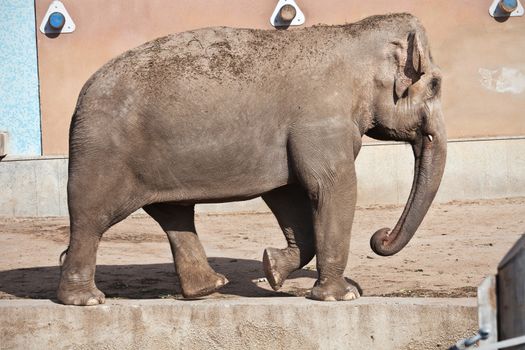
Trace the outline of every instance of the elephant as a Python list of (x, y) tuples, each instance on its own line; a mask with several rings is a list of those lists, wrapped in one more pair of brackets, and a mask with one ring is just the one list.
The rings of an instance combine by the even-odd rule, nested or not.
[(425, 31), (419, 20), (409, 13), (370, 16), (355, 23), (335, 26), (321, 25), (295, 30), (265, 30), (218, 27), (201, 29), (165, 36), (128, 51), (108, 62), (87, 81), (81, 90), (70, 126), (67, 194), (70, 219), (70, 240), (61, 269), (57, 297), (63, 304), (94, 305), (104, 303), (105, 296), (95, 285), (96, 254), (100, 239), (107, 229), (142, 207), (167, 234), (184, 298), (193, 298), (211, 294), (229, 281), (211, 268), (195, 228), (194, 204), (236, 201), (262, 197), (275, 216), (288, 242), (284, 250), (270, 247), (263, 252), (263, 268), (269, 284), (277, 291), (291, 273), (316, 258), (318, 278), (309, 294), (311, 299), (329, 301), (351, 300), (360, 297), (358, 290), (344, 278), (357, 195), (355, 161), (365, 135), (380, 140), (394, 140), (411, 144), (415, 160), (413, 184), (402, 215), (393, 230), (383, 228), (374, 233), (370, 240), (372, 250), (383, 257), (395, 254), (407, 245), (425, 216), (439, 187), (445, 166), (447, 140), (441, 104), (441, 71), (433, 61)]

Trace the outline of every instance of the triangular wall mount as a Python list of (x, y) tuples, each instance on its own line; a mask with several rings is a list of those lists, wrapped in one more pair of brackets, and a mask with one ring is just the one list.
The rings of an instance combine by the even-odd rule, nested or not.
[(501, 0), (493, 0), (493, 2), (489, 8), (489, 14), (493, 17), (510, 17), (523, 16), (525, 11), (519, 0), (517, 0), (517, 9), (510, 13), (506, 12), (500, 8), (499, 4)]
[[(270, 23), (275, 27), (290, 26), (296, 26), (301, 25), (305, 23), (305, 17), (303, 13), (299, 7), (294, 0), (279, 0), (279, 1), (270, 19)], [(296, 11), (296, 15), (291, 22), (284, 22), (281, 18), (279, 14), (281, 8), (286, 5), (290, 5), (294, 7)]]
[[(47, 34), (53, 34), (70, 33), (74, 31), (76, 27), (74, 22), (65, 7), (61, 1), (54, 0), (49, 7), (43, 19), (39, 28), (42, 33)], [(65, 23), (61, 29), (55, 29), (49, 25), (49, 18), (51, 14), (56, 12), (60, 12), (65, 18)]]

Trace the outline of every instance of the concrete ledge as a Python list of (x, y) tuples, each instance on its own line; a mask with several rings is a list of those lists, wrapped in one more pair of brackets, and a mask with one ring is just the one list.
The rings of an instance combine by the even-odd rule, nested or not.
[[(525, 196), (525, 137), (498, 138), (457, 140), (449, 140), (447, 162), (442, 184), (434, 202), (448, 202), (456, 200), (490, 199)], [(29, 157), (17, 158), (7, 156), (0, 164), (0, 216), (17, 217), (67, 216), (66, 188), (68, 158), (63, 156), (42, 157), (34, 158)], [(358, 181), (358, 206), (377, 205), (404, 204), (408, 196), (412, 182), (413, 166), (413, 158), (411, 146), (399, 143), (380, 142), (364, 145), (356, 162), (356, 169)], [(196, 209), (198, 213), (250, 212), (266, 212), (270, 210), (261, 199), (256, 199), (243, 202), (197, 205)]]
[(475, 299), (364, 298), (350, 302), (318, 302), (302, 298), (280, 298), (214, 299), (192, 301), (170, 300), (110, 300), (104, 305), (93, 307), (76, 307), (59, 305), (47, 300), (0, 300), (0, 336), (2, 349), (216, 349), (438, 349), (446, 349), (459, 339), (472, 334), (477, 328), (477, 311)]

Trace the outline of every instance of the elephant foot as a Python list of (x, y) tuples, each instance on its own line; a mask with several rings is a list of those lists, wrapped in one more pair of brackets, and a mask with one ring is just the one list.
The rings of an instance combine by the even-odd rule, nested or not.
[(356, 299), (360, 297), (360, 293), (356, 287), (351, 285), (343, 278), (339, 279), (333, 280), (328, 280), (321, 282), (317, 281), (311, 292), (310, 298), (315, 300), (326, 301), (345, 301), (352, 300)]
[(86, 286), (85, 284), (71, 283), (61, 281), (57, 293), (58, 300), (65, 305), (88, 306), (103, 304), (105, 303), (105, 295), (93, 284), (95, 283), (90, 283)]
[(300, 261), (298, 252), (288, 248), (284, 249), (266, 248), (263, 254), (263, 267), (265, 275), (271, 287), (276, 291), (280, 289), (290, 273), (299, 268)]
[(186, 298), (196, 298), (208, 295), (214, 292), (225, 285), (229, 282), (225, 276), (212, 270), (195, 274), (195, 271), (184, 276), (178, 275), (181, 282), (182, 295)]

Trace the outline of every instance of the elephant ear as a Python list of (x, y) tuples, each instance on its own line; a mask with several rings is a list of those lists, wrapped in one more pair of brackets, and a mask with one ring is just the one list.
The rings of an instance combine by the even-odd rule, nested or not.
[(405, 96), (409, 87), (420, 79), (420, 78), (425, 72), (427, 59), (425, 55), (425, 51), (423, 47), (418, 32), (411, 32), (408, 36), (407, 41), (398, 45), (396, 51), (397, 71), (395, 77), (394, 85), (395, 93), (398, 99)]

